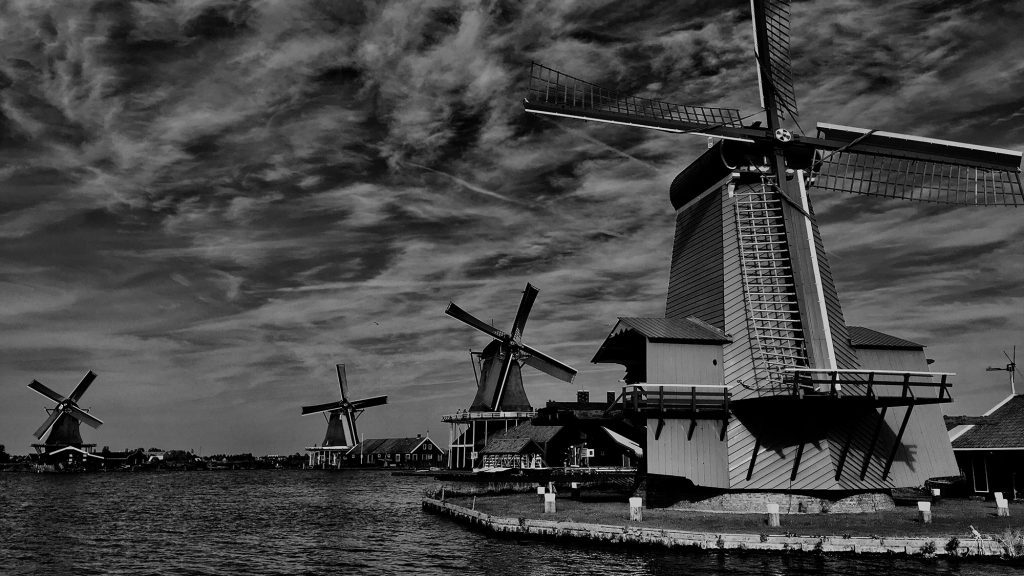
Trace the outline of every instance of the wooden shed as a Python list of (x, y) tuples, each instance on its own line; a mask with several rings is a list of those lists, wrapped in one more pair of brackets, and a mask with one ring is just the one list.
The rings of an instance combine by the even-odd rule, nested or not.
[(1024, 395), (1010, 395), (983, 415), (978, 423), (951, 429), (952, 446), (958, 465), (970, 491), (977, 494), (989, 495), (1001, 491), (1005, 498), (1018, 499), (1024, 494)]

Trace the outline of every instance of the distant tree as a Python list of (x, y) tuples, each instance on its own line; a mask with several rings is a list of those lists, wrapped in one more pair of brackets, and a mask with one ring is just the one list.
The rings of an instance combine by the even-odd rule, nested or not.
[(6, 451), (5, 446), (6, 445), (0, 445), (0, 463), (6, 463), (9, 461), (10, 457)]

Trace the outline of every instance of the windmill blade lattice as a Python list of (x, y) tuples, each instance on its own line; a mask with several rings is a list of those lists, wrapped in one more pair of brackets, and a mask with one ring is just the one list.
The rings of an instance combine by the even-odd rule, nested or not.
[(818, 148), (813, 169), (813, 187), (819, 189), (898, 199), (957, 205), (1008, 206), (1024, 205), (1024, 194), (1020, 174), (1021, 153), (1012, 151), (886, 132), (880, 132), (819, 123), (819, 135), (828, 144)]
[(770, 90), (774, 98), (780, 118), (783, 110), (788, 111), (795, 118), (798, 114), (790, 54), (790, 0), (766, 0), (759, 3), (752, 0), (751, 5), (754, 25), (755, 51), (759, 59), (758, 76), (762, 94), (762, 106), (768, 109), (769, 105), (764, 96), (766, 90)]
[(638, 126), (673, 132), (701, 132), (709, 128), (740, 125), (740, 112), (735, 109), (680, 105), (644, 98), (620, 95), (617, 91), (604, 88), (534, 62), (531, 67), (529, 93), (524, 103), (527, 110), (536, 113), (570, 117)]

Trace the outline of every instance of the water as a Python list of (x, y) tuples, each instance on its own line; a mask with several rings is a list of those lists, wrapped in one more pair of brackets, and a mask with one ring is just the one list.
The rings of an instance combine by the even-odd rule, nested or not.
[(338, 472), (283, 470), (67, 475), (0, 474), (0, 574), (495, 574), (556, 575), (593, 573), (623, 575), (840, 574), (844, 575), (917, 574), (999, 575), (1020, 573), (1005, 565), (917, 559), (816, 557), (663, 550), (656, 548), (630, 548), (493, 538), (467, 530), (445, 518), (421, 512), (420, 496), (436, 482), (428, 478), (394, 477), (383, 471), (344, 471)]

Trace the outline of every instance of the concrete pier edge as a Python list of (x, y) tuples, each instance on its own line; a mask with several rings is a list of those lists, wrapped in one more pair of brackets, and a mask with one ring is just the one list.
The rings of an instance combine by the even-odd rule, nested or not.
[[(609, 525), (495, 516), (437, 499), (424, 497), (422, 504), (423, 510), (450, 517), (458, 522), (497, 534), (518, 534), (542, 537), (571, 538), (610, 543), (657, 545), (667, 547), (686, 547), (710, 550), (747, 550), (766, 551), (859, 554), (893, 554), (927, 556), (949, 556), (945, 545), (955, 536), (899, 537), (831, 536), (802, 536), (782, 534), (745, 534), (707, 533), (629, 525)], [(989, 537), (960, 539), (957, 558), (1002, 557), (1003, 549), (999, 542)]]

